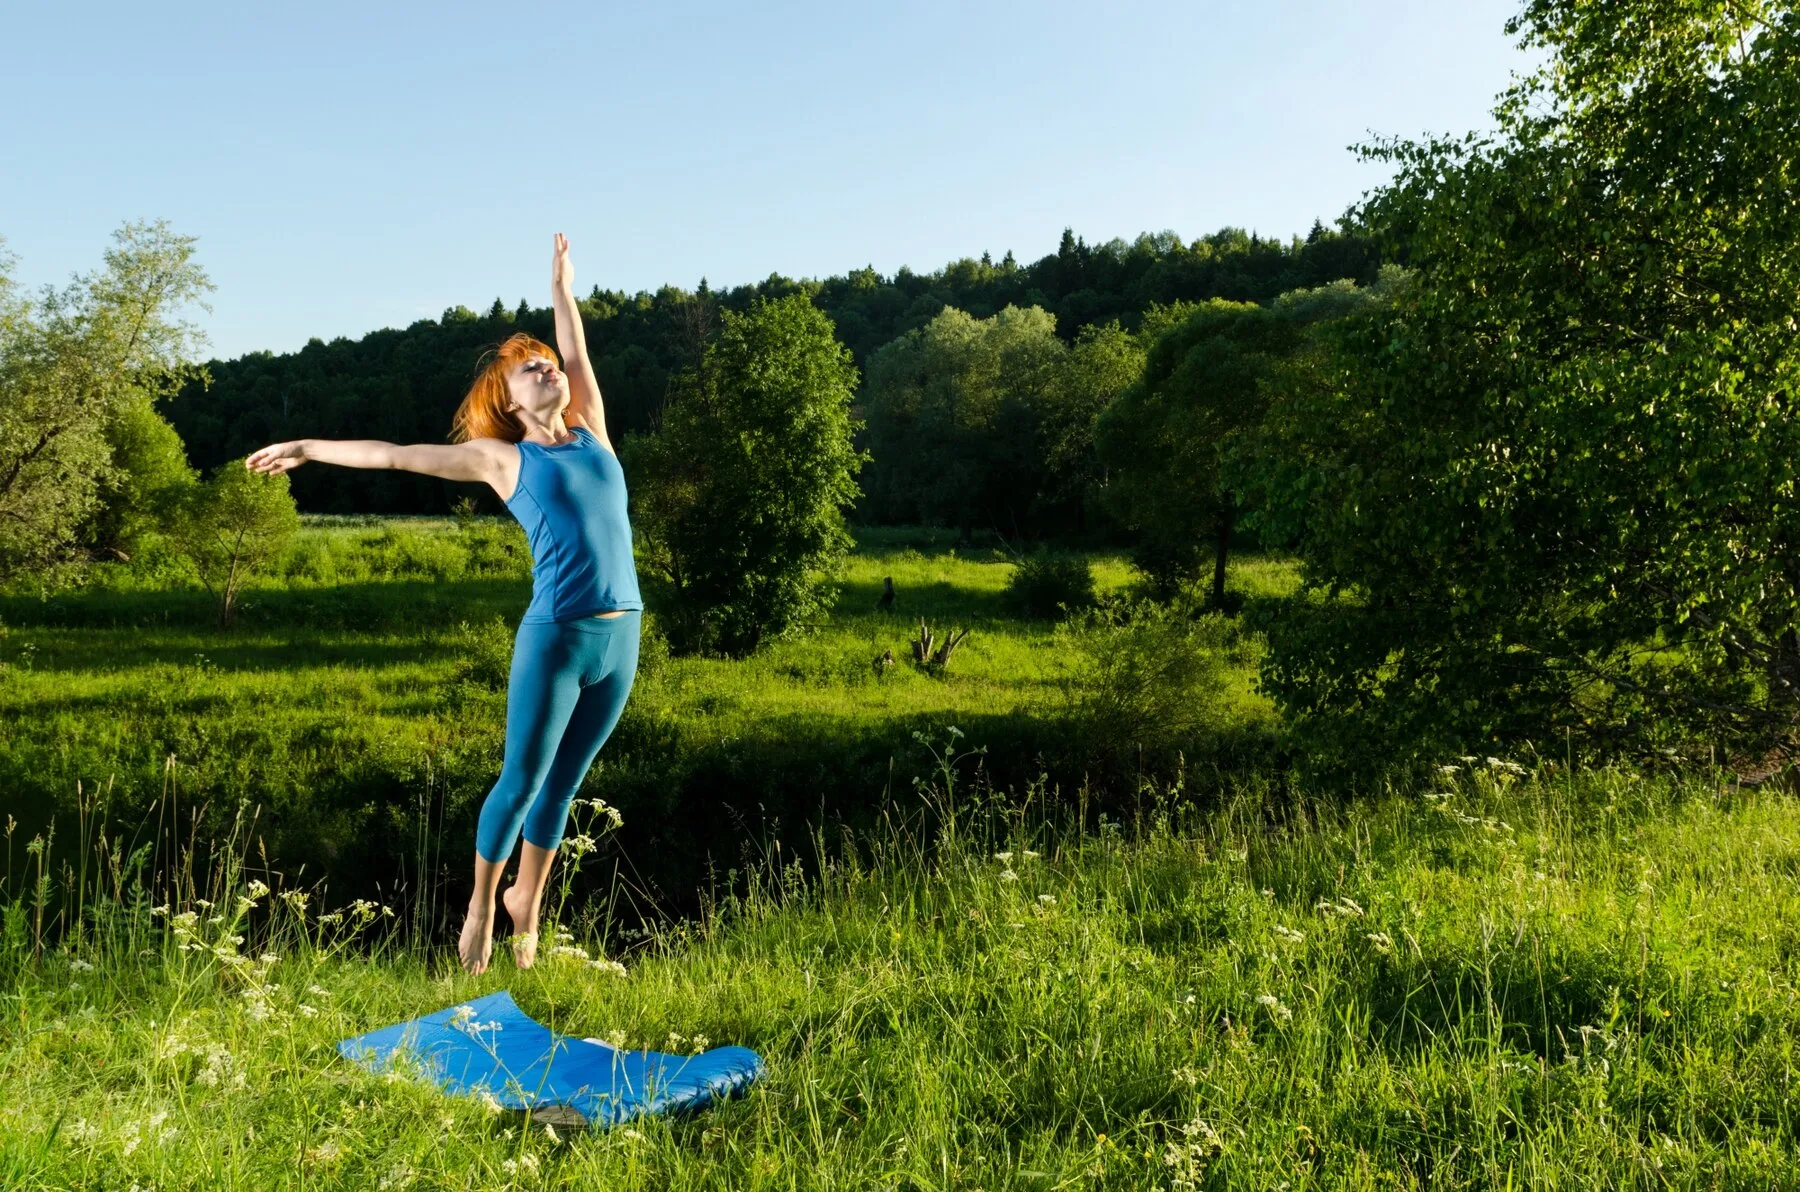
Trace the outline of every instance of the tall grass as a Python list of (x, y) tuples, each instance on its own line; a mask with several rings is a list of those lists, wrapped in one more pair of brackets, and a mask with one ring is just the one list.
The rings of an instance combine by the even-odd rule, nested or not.
[[(596, 903), (561, 907), (564, 948), (533, 970), (461, 976), (445, 943), (417, 940), (371, 905), (328, 923), (294, 891), (252, 886), (253, 858), (221, 852), (209, 880), (172, 879), (106, 860), (75, 926), (41, 946), (32, 922), (34, 870), (10, 878), (1, 936), (0, 1183), (7, 1187), (434, 1188), (1210, 1188), (1783, 1187), (1800, 1180), (1789, 1096), (1800, 1023), (1795, 976), (1800, 833), (1787, 796), (1731, 789), (1706, 776), (1654, 779), (1475, 760), (1446, 770), (1437, 789), (1344, 806), (1248, 789), (1219, 805), (1198, 804), (1179, 784), (1149, 789), (1123, 819), (970, 783), (975, 756), (956, 735), (919, 743), (936, 762), (888, 806), (879, 831), (863, 838), (782, 840), (708, 899), (702, 915), (625, 938)], [(671, 1050), (740, 1042), (762, 1052), (772, 1074), (750, 1097), (693, 1118), (565, 1137), (400, 1077), (376, 1078), (338, 1060), (334, 1040), (503, 987), (558, 1030)]]

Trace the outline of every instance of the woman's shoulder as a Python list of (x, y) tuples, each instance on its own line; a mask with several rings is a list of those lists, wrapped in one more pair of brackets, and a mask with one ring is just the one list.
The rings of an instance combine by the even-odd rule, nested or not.
[(567, 424), (570, 430), (585, 442), (602, 447), (610, 454), (614, 453), (611, 444), (598, 436), (580, 417), (572, 417)]
[(521, 444), (502, 439), (490, 437), (477, 437), (469, 439), (458, 445), (488, 457), (502, 459), (512, 456), (516, 456)]

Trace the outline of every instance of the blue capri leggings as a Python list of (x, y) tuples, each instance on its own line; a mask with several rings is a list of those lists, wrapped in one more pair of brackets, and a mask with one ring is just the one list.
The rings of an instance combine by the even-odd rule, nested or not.
[(517, 632), (509, 677), (504, 760), (501, 775), (482, 806), (477, 830), (477, 850), (484, 859), (498, 863), (509, 859), (521, 832), (530, 844), (553, 851), (561, 842), (571, 802), (596, 755), (622, 715), (637, 669), (642, 613), (634, 609), (616, 617), (590, 617), (562, 622), (521, 624)]

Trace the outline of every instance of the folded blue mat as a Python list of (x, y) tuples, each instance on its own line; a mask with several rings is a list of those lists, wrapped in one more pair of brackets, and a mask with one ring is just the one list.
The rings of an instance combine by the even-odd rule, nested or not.
[(556, 1107), (580, 1114), (575, 1124), (612, 1125), (647, 1114), (689, 1112), (743, 1092), (766, 1072), (757, 1053), (734, 1045), (684, 1057), (645, 1050), (617, 1050), (603, 1043), (560, 1035), (525, 1015), (505, 990), (431, 1014), (339, 1042), (341, 1055), (375, 1072), (385, 1071), (403, 1054), (447, 1092), (468, 1096), (489, 1095), (504, 1108), (539, 1112)]

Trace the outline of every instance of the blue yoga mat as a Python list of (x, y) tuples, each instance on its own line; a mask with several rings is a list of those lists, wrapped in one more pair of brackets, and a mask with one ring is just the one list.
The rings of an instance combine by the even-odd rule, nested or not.
[(539, 1112), (553, 1108), (574, 1110), (587, 1125), (612, 1125), (648, 1114), (689, 1112), (743, 1092), (766, 1072), (757, 1053), (734, 1045), (683, 1057), (646, 1050), (617, 1050), (603, 1043), (560, 1035), (525, 1015), (505, 990), (430, 1014), (339, 1042), (341, 1055), (375, 1072), (386, 1071), (398, 1055), (406, 1055), (447, 1092), (466, 1096), (491, 1095), (503, 1108)]

